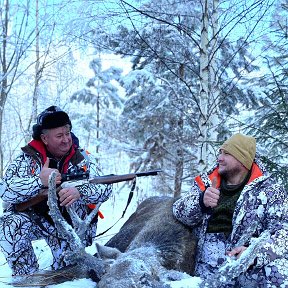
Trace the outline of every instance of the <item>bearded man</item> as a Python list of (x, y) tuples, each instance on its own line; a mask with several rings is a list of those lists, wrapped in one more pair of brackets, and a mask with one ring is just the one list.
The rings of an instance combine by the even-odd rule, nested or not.
[(268, 233), (269, 237), (261, 246), (251, 260), (251, 265), (242, 273), (234, 279), (227, 279), (221, 287), (288, 287), (288, 264), (287, 257), (288, 237), (287, 192), (268, 174), (256, 153), (256, 140), (252, 137), (238, 133), (234, 135), (220, 146), (218, 160), (212, 169), (195, 178), (191, 191), (175, 202), (173, 208), (173, 213), (177, 219), (187, 225), (191, 226), (198, 237), (198, 242), (195, 275), (207, 280), (212, 279), (218, 272), (221, 265), (233, 260), (229, 257), (239, 258), (250, 245), (252, 239), (257, 241), (264, 233)]

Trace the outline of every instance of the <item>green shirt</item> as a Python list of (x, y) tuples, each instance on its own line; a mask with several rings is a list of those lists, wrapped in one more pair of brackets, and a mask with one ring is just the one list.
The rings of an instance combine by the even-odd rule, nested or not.
[(220, 196), (217, 207), (212, 210), (212, 214), (209, 220), (207, 229), (207, 233), (223, 233), (228, 236), (232, 231), (232, 219), (236, 203), (244, 187), (247, 183), (250, 177), (250, 173), (248, 173), (243, 182), (237, 185), (227, 185), (226, 181), (222, 179), (220, 187)]

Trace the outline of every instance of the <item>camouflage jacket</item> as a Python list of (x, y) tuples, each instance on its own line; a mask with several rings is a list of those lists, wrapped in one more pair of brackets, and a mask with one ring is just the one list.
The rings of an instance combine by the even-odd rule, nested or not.
[[(8, 167), (3, 178), (2, 188), (0, 192), (0, 196), (6, 205), (6, 211), (13, 211), (13, 205), (27, 201), (36, 196), (43, 187), (40, 179), (39, 174), (46, 160), (46, 152), (43, 142), (36, 140), (32, 140), (28, 145), (22, 148), (22, 152)], [(83, 217), (90, 211), (87, 204), (103, 202), (108, 199), (112, 191), (112, 186), (108, 185), (87, 183), (77, 187), (81, 195), (80, 199), (74, 203), (76, 210), (80, 217)], [(64, 161), (63, 169), (62, 173), (70, 173), (80, 169), (85, 166), (89, 171), (90, 178), (101, 175), (100, 167), (96, 163), (96, 161), (92, 155), (87, 153), (74, 144)], [(85, 157), (83, 156), (85, 152)]]
[[(252, 167), (251, 177), (241, 193), (237, 201), (232, 220), (232, 232), (228, 239), (228, 250), (238, 246), (249, 245), (250, 241), (259, 238), (264, 232), (269, 234), (268, 240), (263, 244), (255, 258), (257, 258), (257, 265), (264, 265), (279, 257), (283, 257), (287, 258), (288, 236), (288, 213), (287, 209), (288, 205), (287, 196), (287, 192), (268, 175), (257, 156)], [(201, 193), (205, 192), (205, 189), (211, 185), (211, 180), (216, 176), (220, 185), (220, 177), (218, 173), (218, 165), (216, 164), (211, 170), (195, 178), (191, 191), (176, 201), (173, 207), (173, 213), (176, 218), (183, 223), (194, 228), (195, 234), (198, 236), (197, 259), (199, 259), (205, 237), (206, 230), (211, 213), (203, 211), (199, 202)]]

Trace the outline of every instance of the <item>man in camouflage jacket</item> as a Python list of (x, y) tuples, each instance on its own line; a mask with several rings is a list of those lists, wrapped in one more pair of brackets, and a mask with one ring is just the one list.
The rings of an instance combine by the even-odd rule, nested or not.
[[(0, 246), (14, 275), (31, 274), (38, 270), (39, 266), (32, 245), (32, 241), (38, 239), (45, 239), (51, 250), (53, 257), (52, 269), (58, 269), (66, 266), (64, 259), (65, 252), (71, 250), (68, 242), (60, 237), (49, 214), (49, 208), (47, 204), (47, 188), (49, 176), (53, 170), (57, 172), (56, 184), (61, 184), (63, 174), (89, 173), (90, 177), (100, 176), (100, 170), (94, 158), (84, 150), (79, 148), (78, 140), (71, 131), (72, 127), (69, 115), (56, 106), (51, 106), (42, 112), (37, 118), (37, 122), (33, 127), (33, 139), (22, 149), (22, 153), (9, 165), (4, 176), (0, 195), (5, 205), (4, 213), (0, 220)], [(59, 208), (66, 221), (71, 224), (71, 219), (65, 207), (73, 205), (77, 214), (83, 219), (91, 212), (91, 204), (101, 203), (107, 200), (112, 191), (111, 185), (87, 183), (76, 187), (63, 188), (58, 192), (59, 198)], [(84, 245), (89, 246), (96, 234), (97, 217), (92, 222), (85, 236)], [(28, 205), (35, 197), (44, 192), (44, 199), (36, 204)]]
[[(241, 134), (236, 134), (226, 141), (220, 148), (217, 164), (208, 172), (196, 177), (191, 192), (177, 200), (173, 207), (173, 213), (178, 220), (194, 228), (194, 232), (199, 238), (197, 250), (195, 274), (211, 285), (207, 287), (288, 287), (288, 262), (287, 258), (288, 234), (287, 192), (270, 177), (256, 155), (256, 143), (255, 138)], [(218, 281), (218, 285), (212, 286), (213, 280)], [(228, 273), (227, 267), (232, 267), (232, 272)]]

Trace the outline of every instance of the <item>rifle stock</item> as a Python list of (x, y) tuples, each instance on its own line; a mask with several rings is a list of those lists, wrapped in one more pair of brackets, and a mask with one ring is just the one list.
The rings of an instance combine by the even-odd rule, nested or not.
[[(145, 172), (140, 172), (127, 174), (115, 175), (114, 174), (101, 176), (96, 177), (88, 180), (89, 183), (100, 184), (111, 184), (120, 182), (133, 180), (133, 179), (137, 177), (150, 176), (158, 175), (157, 174), (162, 171), (159, 168), (158, 170), (154, 170)], [(48, 189), (41, 189), (38, 195), (27, 201), (15, 205), (15, 209), (19, 212), (22, 212), (31, 207), (39, 203), (48, 198)], [(87, 178), (87, 173), (84, 174), (82, 178), (78, 175), (69, 176), (65, 175), (66, 176), (62, 177), (62, 182), (70, 181), (68, 180), (72, 179), (76, 179), (75, 180), (71, 180), (72, 181), (70, 182), (75, 182), (75, 186), (77, 186), (77, 182), (79, 181), (79, 183), (84, 183), (78, 179), (82, 179), (82, 180)], [(62, 186), (60, 186), (56, 189), (60, 190)]]
[(36, 196), (25, 202), (20, 203), (16, 204), (15, 203), (15, 207), (16, 211), (21, 212), (22, 212), (31, 207), (39, 203), (48, 198), (48, 189), (41, 189), (39, 193)]

